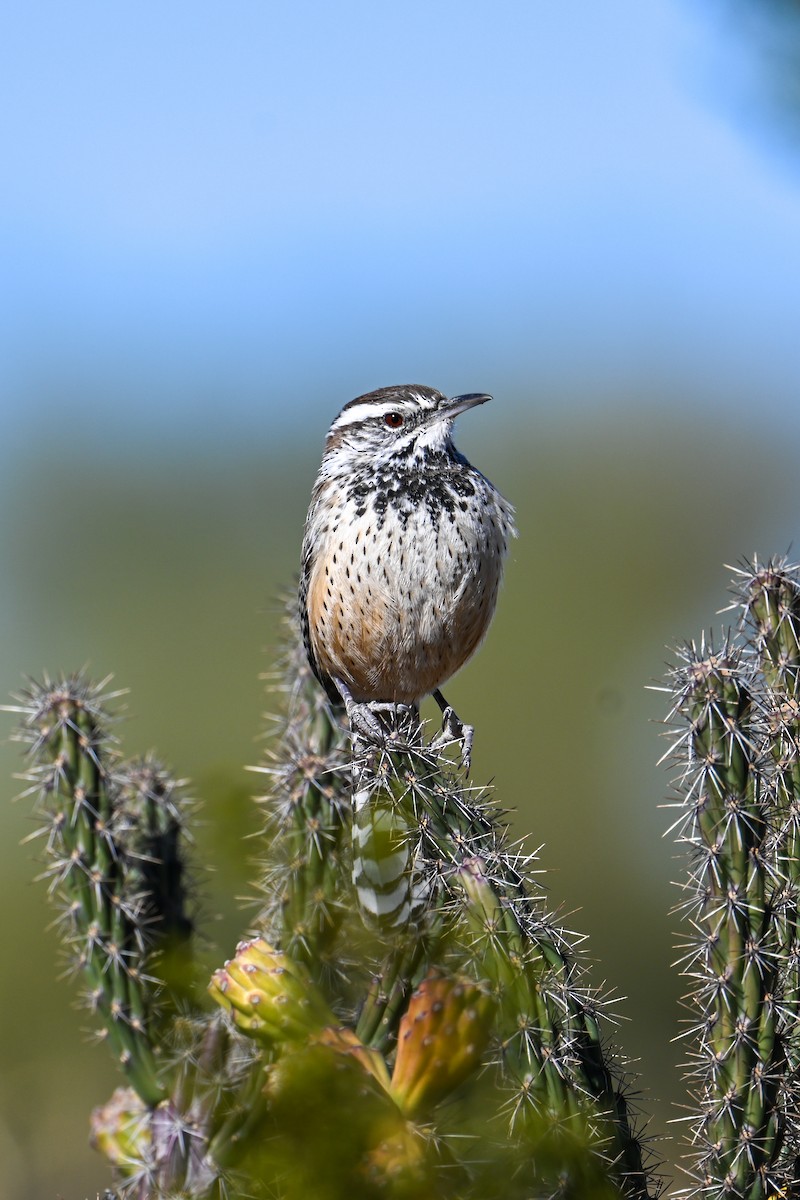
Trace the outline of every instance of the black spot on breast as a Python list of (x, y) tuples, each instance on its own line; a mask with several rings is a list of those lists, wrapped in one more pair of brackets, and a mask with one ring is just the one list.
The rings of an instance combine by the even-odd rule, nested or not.
[(450, 486), (452, 490), (457, 496), (464, 497), (474, 496), (476, 491), (473, 481), (467, 473), (463, 472), (454, 472), (450, 480)]

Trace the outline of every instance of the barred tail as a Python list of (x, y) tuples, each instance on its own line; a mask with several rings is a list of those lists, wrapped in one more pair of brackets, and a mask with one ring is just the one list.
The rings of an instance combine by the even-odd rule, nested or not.
[(399, 928), (407, 924), (412, 912), (412, 870), (413, 850), (408, 826), (390, 793), (370, 787), (356, 787), (353, 793), (353, 881), (362, 913), (366, 920), (384, 929)]

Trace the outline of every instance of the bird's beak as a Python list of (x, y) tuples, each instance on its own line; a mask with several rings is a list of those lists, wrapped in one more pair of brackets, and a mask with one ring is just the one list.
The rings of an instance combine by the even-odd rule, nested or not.
[(472, 394), (472, 393), (453, 397), (440, 407), (438, 411), (441, 415), (445, 415), (449, 419), (454, 418), (461, 413), (469, 409), (487, 402), (493, 398), (487, 394)]

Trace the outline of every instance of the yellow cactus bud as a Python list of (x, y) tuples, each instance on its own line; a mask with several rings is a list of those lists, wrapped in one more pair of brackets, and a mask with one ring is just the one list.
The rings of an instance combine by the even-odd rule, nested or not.
[(235, 957), (214, 973), (209, 986), (209, 991), (214, 1000), (231, 1013), (234, 1022), (240, 1031), (269, 1044), (304, 1041), (327, 1025), (335, 1024), (335, 1018), (305, 967), (289, 958), (285, 953), (275, 950), (261, 937), (238, 944)]
[(151, 1137), (149, 1124), (150, 1110), (133, 1088), (117, 1088), (107, 1103), (93, 1110), (90, 1123), (90, 1144), (101, 1153), (122, 1175), (135, 1173), (148, 1159), (151, 1146)]

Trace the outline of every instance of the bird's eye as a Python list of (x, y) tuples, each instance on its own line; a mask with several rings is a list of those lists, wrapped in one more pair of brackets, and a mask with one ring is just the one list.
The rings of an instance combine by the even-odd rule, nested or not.
[(396, 429), (401, 427), (404, 423), (404, 419), (400, 412), (388, 412), (384, 418), (385, 424), (391, 428)]

